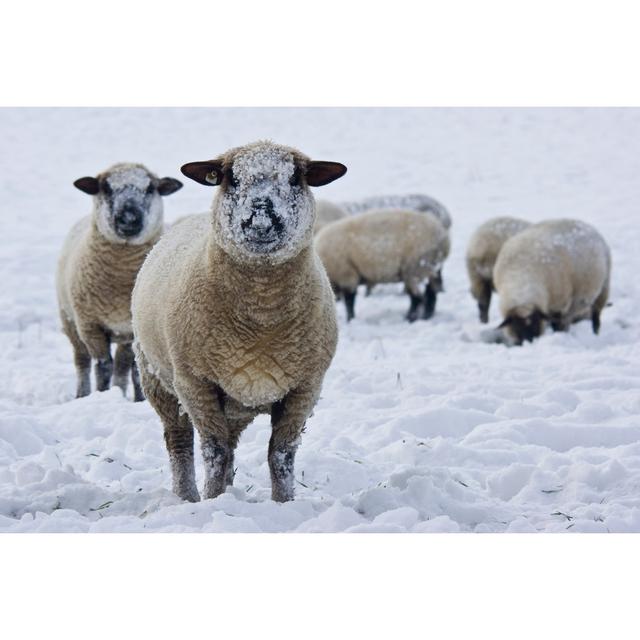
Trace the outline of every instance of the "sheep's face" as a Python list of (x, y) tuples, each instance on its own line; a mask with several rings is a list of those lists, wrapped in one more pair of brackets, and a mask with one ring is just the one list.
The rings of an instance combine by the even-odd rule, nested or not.
[(94, 213), (97, 226), (101, 234), (113, 243), (142, 244), (151, 240), (161, 231), (163, 219), (163, 207), (161, 197), (177, 191), (182, 185), (179, 181), (172, 178), (159, 179), (141, 165), (118, 164), (95, 178), (87, 177), (79, 179), (74, 183), (76, 187), (96, 197)]
[(243, 260), (281, 263), (297, 255), (301, 249), (311, 243), (315, 218), (315, 202), (308, 187), (328, 183), (344, 174), (346, 167), (337, 163), (313, 162), (295, 150), (268, 142), (262, 142), (230, 151), (222, 158), (214, 161), (190, 163), (181, 167), (184, 174), (203, 184), (220, 185), (221, 189), (213, 203), (213, 222), (216, 241), (227, 253)]
[(513, 310), (498, 327), (504, 329), (510, 343), (516, 345), (520, 346), (526, 341), (532, 342), (536, 338), (543, 334), (546, 327), (547, 315), (535, 307), (534, 309), (524, 310)]

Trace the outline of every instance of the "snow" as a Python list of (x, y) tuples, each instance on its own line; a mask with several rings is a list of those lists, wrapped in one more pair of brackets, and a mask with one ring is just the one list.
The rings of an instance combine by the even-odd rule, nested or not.
[[(0, 112), (0, 131), (3, 137), (0, 303), (0, 531), (132, 531), (573, 532), (640, 531), (640, 333), (637, 273), (640, 266), (637, 204), (640, 200), (640, 111), (633, 109), (124, 109), (6, 109)], [(179, 177), (180, 164), (265, 137), (297, 148), (314, 159), (342, 161), (350, 170), (344, 178), (313, 192), (331, 201), (354, 201), (381, 193), (428, 193), (444, 203), (452, 216), (452, 251), (443, 268), (445, 286), (432, 320), (408, 324), (402, 319), (408, 303), (400, 285), (381, 285), (368, 297), (357, 295), (357, 318), (347, 325), (343, 304), (338, 304), (340, 342), (319, 402), (303, 434), (295, 465), (296, 500), (283, 504), (272, 503), (267, 457), (269, 417), (260, 415), (242, 436), (236, 455), (235, 486), (215, 500), (183, 504), (171, 491), (171, 473), (159, 419), (147, 403), (133, 403), (116, 389), (74, 400), (75, 376), (70, 346), (59, 328), (53, 279), (58, 253), (69, 227), (91, 209), (90, 200), (71, 185), (79, 176), (96, 174), (116, 161), (141, 162), (156, 174)], [(463, 263), (467, 241), (480, 223), (497, 215), (513, 215), (535, 222), (553, 217), (577, 218), (595, 226), (610, 244), (613, 260), (611, 306), (603, 312), (601, 334), (594, 337), (588, 322), (573, 325), (567, 334), (549, 334), (518, 349), (483, 342)], [(183, 190), (164, 201), (167, 222), (209, 207), (213, 191), (188, 180)], [(496, 300), (491, 309), (492, 326), (500, 321)], [(197, 451), (197, 482), (202, 489), (202, 465)]]

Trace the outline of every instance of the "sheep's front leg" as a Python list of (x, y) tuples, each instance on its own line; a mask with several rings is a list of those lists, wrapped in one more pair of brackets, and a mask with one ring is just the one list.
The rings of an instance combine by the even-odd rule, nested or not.
[(268, 459), (272, 484), (272, 499), (280, 503), (294, 499), (294, 460), (303, 427), (318, 398), (319, 389), (306, 388), (292, 391), (281, 401), (273, 404), (271, 413), (272, 433), (269, 444)]
[(185, 375), (181, 373), (176, 375), (174, 386), (183, 409), (187, 412), (200, 437), (202, 455), (204, 463), (205, 481), (203, 494), (205, 499), (214, 498), (225, 491), (229, 475), (228, 468), (232, 461), (232, 453), (229, 443), (229, 431), (224, 412), (224, 395), (219, 387), (209, 382), (190, 375)]
[(85, 344), (92, 358), (96, 360), (95, 368), (96, 386), (98, 391), (104, 391), (110, 388), (111, 379), (113, 371), (113, 360), (111, 354), (111, 343), (110, 338), (104, 330), (98, 325), (93, 324), (90, 324), (79, 327), (79, 334), (82, 340)]

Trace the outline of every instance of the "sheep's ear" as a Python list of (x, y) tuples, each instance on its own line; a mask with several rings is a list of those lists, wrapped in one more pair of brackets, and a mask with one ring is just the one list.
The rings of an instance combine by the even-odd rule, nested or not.
[(310, 161), (307, 166), (306, 177), (307, 184), (314, 187), (326, 185), (343, 176), (347, 171), (347, 167), (341, 163), (324, 161)]
[(223, 171), (222, 162), (213, 160), (208, 161), (202, 161), (187, 163), (181, 167), (181, 172), (186, 176), (197, 182), (206, 186), (216, 186), (222, 183), (223, 177)]
[(182, 188), (183, 184), (179, 180), (169, 177), (165, 177), (160, 179), (158, 185), (158, 193), (162, 196), (167, 196), (177, 191)]
[(513, 320), (514, 319), (510, 316), (506, 318), (505, 318), (501, 324), (499, 325), (498, 325), (497, 329), (501, 329), (512, 324)]
[(84, 192), (90, 195), (96, 195), (99, 191), (99, 183), (97, 179), (93, 177), (83, 177), (78, 179), (73, 183), (75, 187)]

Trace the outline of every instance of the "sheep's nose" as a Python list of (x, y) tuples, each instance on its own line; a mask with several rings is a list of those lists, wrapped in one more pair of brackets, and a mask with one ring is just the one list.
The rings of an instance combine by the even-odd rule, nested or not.
[(268, 217), (273, 213), (274, 209), (273, 201), (269, 196), (264, 198), (257, 198), (253, 199), (252, 204), (252, 209), (254, 213), (262, 212)]
[(125, 203), (125, 204), (115, 217), (115, 224), (117, 232), (124, 237), (136, 235), (141, 231), (143, 224), (144, 217), (143, 212), (138, 206), (132, 203)]

